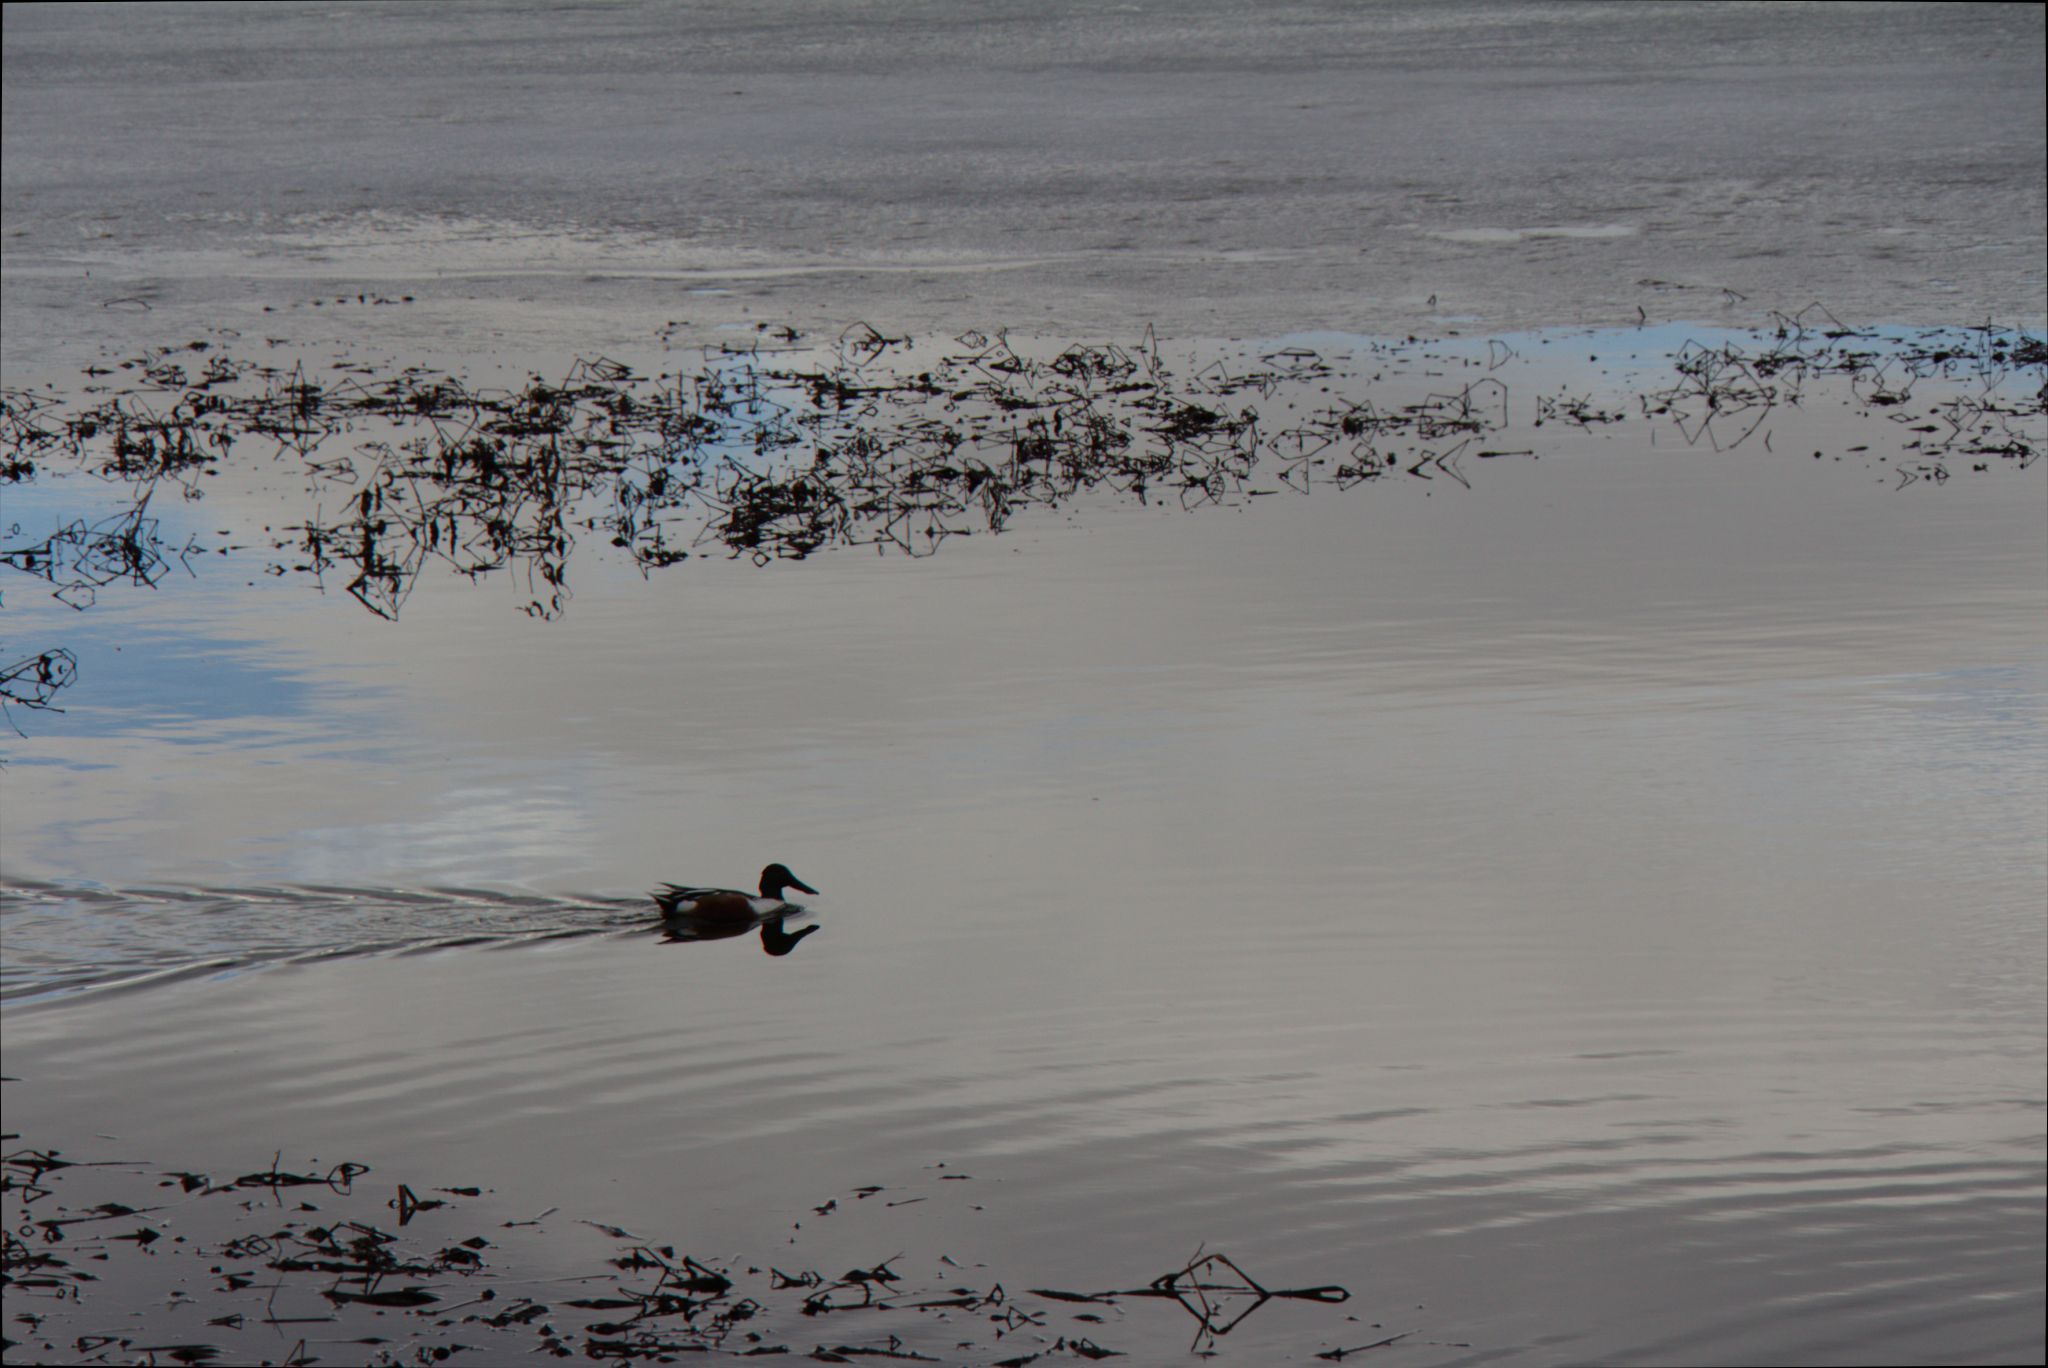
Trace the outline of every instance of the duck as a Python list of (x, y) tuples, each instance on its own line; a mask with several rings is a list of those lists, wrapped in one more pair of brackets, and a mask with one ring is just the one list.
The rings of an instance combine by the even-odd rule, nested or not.
[(771, 863), (761, 872), (758, 897), (738, 890), (665, 884), (650, 894), (666, 920), (705, 920), (750, 922), (785, 914), (795, 906), (784, 899), (784, 892), (791, 887), (816, 896), (817, 890), (800, 880), (785, 864)]

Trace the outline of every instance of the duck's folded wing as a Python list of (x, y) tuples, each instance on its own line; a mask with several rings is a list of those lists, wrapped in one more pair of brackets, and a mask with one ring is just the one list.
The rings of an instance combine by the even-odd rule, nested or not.
[(674, 915), (692, 908), (714, 890), (671, 884), (665, 884), (650, 893), (650, 897), (663, 911), (664, 915)]

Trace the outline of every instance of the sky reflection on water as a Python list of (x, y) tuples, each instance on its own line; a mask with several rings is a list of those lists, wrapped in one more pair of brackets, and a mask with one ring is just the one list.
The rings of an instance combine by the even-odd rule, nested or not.
[[(553, 622), (520, 615), (521, 586), (423, 576), (395, 623), (276, 578), (213, 574), (55, 615), (90, 664), (74, 714), (34, 717), (6, 787), (10, 874), (9, 932), (9, 1106), (36, 1127), (146, 1136), (150, 1153), (253, 1168), (293, 1144), (410, 1182), (487, 1182), (503, 1199), (766, 1261), (793, 1239), (807, 1266), (864, 1268), (895, 1249), (981, 1261), (1008, 1287), (1128, 1288), (1210, 1244), (1275, 1286), (1348, 1285), (1353, 1304), (1263, 1311), (1217, 1343), (1240, 1362), (1272, 1362), (1399, 1332), (1421, 1361), (1751, 1356), (2012, 1352), (2037, 1326), (2041, 997), (2044, 648), (2038, 467), (1898, 489), (1884, 470), (1783, 455), (1853, 445), (1831, 410), (1773, 414), (1778, 449), (1668, 449), (1640, 434), (1488, 466), (1469, 486), (1418, 481), (1184, 513), (1094, 500), (923, 560), (837, 553), (769, 567), (702, 558), (648, 578), (601, 554), (578, 562), (573, 603)], [(639, 891), (667, 878), (736, 882), (786, 856), (824, 889), (797, 955), (747, 940), (666, 946)], [(1137, 1304), (1082, 1329), (1111, 1347), (1182, 1337)], [(522, 1273), (588, 1271), (598, 1251), (568, 1237), (523, 1256)], [(218, 671), (217, 707), (155, 708), (150, 690), (204, 689)], [(869, 1209), (855, 1190), (923, 1184), (916, 1204)]]
[[(1027, 24), (919, 5), (601, 6), (246, 6), (6, 7), (4, 456), (0, 542), (10, 680), (66, 712), (11, 707), (0, 793), (8, 1197), (9, 1269), (8, 1332), (43, 1357), (144, 1353), (357, 1361), (470, 1344), (469, 1358), (844, 1345), (962, 1360), (1181, 1362), (1205, 1340), (1183, 1306), (1130, 1292), (1218, 1250), (1268, 1288), (1346, 1287), (1347, 1302), (1273, 1301), (1207, 1347), (1257, 1366), (1352, 1350), (1403, 1363), (2039, 1361), (2042, 1319), (2048, 556), (2037, 355), (1982, 388), (1884, 321), (2042, 323), (2042, 9), (2033, 6), (1137, 5), (1043, 9)], [(661, 879), (740, 883), (785, 858), (820, 887), (801, 939), (670, 940), (643, 893)], [(99, 410), (77, 474), (32, 429)], [(338, 424), (301, 460), (309, 376)], [(1980, 361), (1992, 331), (1944, 331)]]

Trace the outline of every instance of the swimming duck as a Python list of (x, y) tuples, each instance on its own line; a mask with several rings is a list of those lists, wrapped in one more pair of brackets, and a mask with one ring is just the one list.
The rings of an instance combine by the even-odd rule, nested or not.
[(736, 890), (666, 884), (651, 894), (666, 919), (694, 919), (732, 921), (751, 921), (785, 912), (791, 905), (782, 898), (786, 889), (793, 888), (815, 895), (818, 891), (802, 882), (784, 864), (772, 863), (760, 875), (759, 897)]

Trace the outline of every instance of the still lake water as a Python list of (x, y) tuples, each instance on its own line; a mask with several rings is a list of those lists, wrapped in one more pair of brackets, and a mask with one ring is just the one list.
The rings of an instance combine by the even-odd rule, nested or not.
[[(273, 547), (195, 552), (154, 590), (104, 586), (88, 613), (13, 589), (11, 631), (60, 633), (82, 663), (61, 715), (23, 712), (6, 782), (9, 1126), (37, 1144), (185, 1169), (261, 1171), (275, 1152), (357, 1162), (414, 1187), (481, 1184), (491, 1224), (548, 1209), (731, 1261), (945, 1273), (942, 1255), (1014, 1290), (1132, 1288), (1217, 1248), (1268, 1286), (1347, 1286), (1352, 1303), (1265, 1308), (1214, 1345), (1235, 1362), (1288, 1361), (1402, 1332), (1409, 1362), (1986, 1360), (2031, 1354), (2040, 1330), (2045, 598), (2041, 463), (1912, 480), (1856, 447), (1896, 440), (1902, 425), (1819, 382), (1741, 446), (1687, 445), (1673, 418), (1491, 436), (1541, 451), (1381, 479), (1194, 508), (1096, 493), (918, 558), (830, 548), (797, 562), (698, 557), (645, 574), (601, 542), (577, 549), (564, 613), (526, 617), (532, 576), (421, 574), (394, 622), (289, 572)], [(1538, 392), (1598, 352), (1609, 393), (1629, 390), (1666, 334), (1526, 338), (1504, 367), (1480, 344), (1390, 350), (1367, 339), (1283, 339), (1337, 362), (1309, 391), (1354, 387), (1367, 357), (1381, 405), (1466, 367)], [(771, 958), (754, 938), (667, 944), (633, 895), (663, 878), (744, 883), (771, 858), (818, 886), (806, 940)], [(1052, 1322), (969, 1350), (953, 1325), (892, 1326), (922, 1351), (988, 1362), (1081, 1330), (1151, 1362), (1185, 1353), (1186, 1321), (1149, 1305), (1081, 1325)], [(224, 495), (170, 508), (165, 544), (296, 510), (228, 477)], [(525, 1256), (519, 1274), (588, 1274), (600, 1258), (573, 1230)], [(22, 488), (9, 512), (105, 494), (76, 476)], [(857, 1200), (868, 1184), (917, 1199), (897, 1208)]]
[[(1344, 1349), (1398, 1364), (2040, 1361), (2048, 993), (2048, 462), (1970, 446), (2043, 444), (2040, 365), (1916, 369), (1906, 326), (1802, 345), (1872, 364), (1768, 370), (1764, 307), (1822, 298), (1861, 325), (2041, 321), (2041, 18), (2032, 7), (1293, 7), (1264, 24), (1225, 6), (1067, 14), (988, 28), (900, 4), (851, 20), (615, 7), (7, 10), (5, 342), (9, 447), (38, 469), (0, 488), (6, 659), (63, 649), (77, 668), (46, 711), (14, 706), (0, 779), (0, 986), (9, 1157), (6, 1361), (146, 1361), (183, 1344), (259, 1360), (512, 1362), (548, 1345), (623, 1360), (636, 1333), (742, 1349), (885, 1348), (947, 1361), (1303, 1362)], [(121, 395), (204, 434), (234, 425), (206, 396), (400, 385), (460, 438), (581, 373), (575, 433), (712, 411), (735, 426), (672, 430), (596, 483), (435, 483), (444, 433), (353, 408), (305, 452), (236, 427), (233, 458), (107, 478), (108, 430), (68, 454), (28, 436)], [(893, 513), (965, 499), (969, 537), (857, 516), (802, 559), (734, 553), (735, 480), (798, 468), (830, 433), (871, 432)], [(784, 940), (664, 936), (642, 895), (663, 879), (743, 885), (777, 859), (821, 890)], [(332, 1272), (281, 1267), (286, 1230), (350, 1219), (460, 1257), (360, 1288), (422, 1287), (436, 1303), (349, 1303)], [(1140, 1288), (1217, 1250), (1269, 1289), (1347, 1288), (1348, 1301), (1229, 1299), (1208, 1325), (1164, 1299), (1043, 1296)], [(1058, 484), (1054, 459), (961, 494), (967, 461), (1021, 457), (1019, 422), (1052, 451), (1175, 451), (1168, 466)], [(639, 1245), (726, 1271), (733, 1296), (631, 1322), (653, 1275), (607, 1262)], [(351, 1184), (223, 1190), (238, 1175), (369, 1165)], [(885, 373), (842, 425), (813, 377)], [(375, 522), (398, 570), (353, 580), (349, 537)], [(854, 318), (919, 343), (866, 360)], [(726, 481), (664, 505), (661, 470)], [(398, 1228), (396, 1189), (448, 1202)]]

